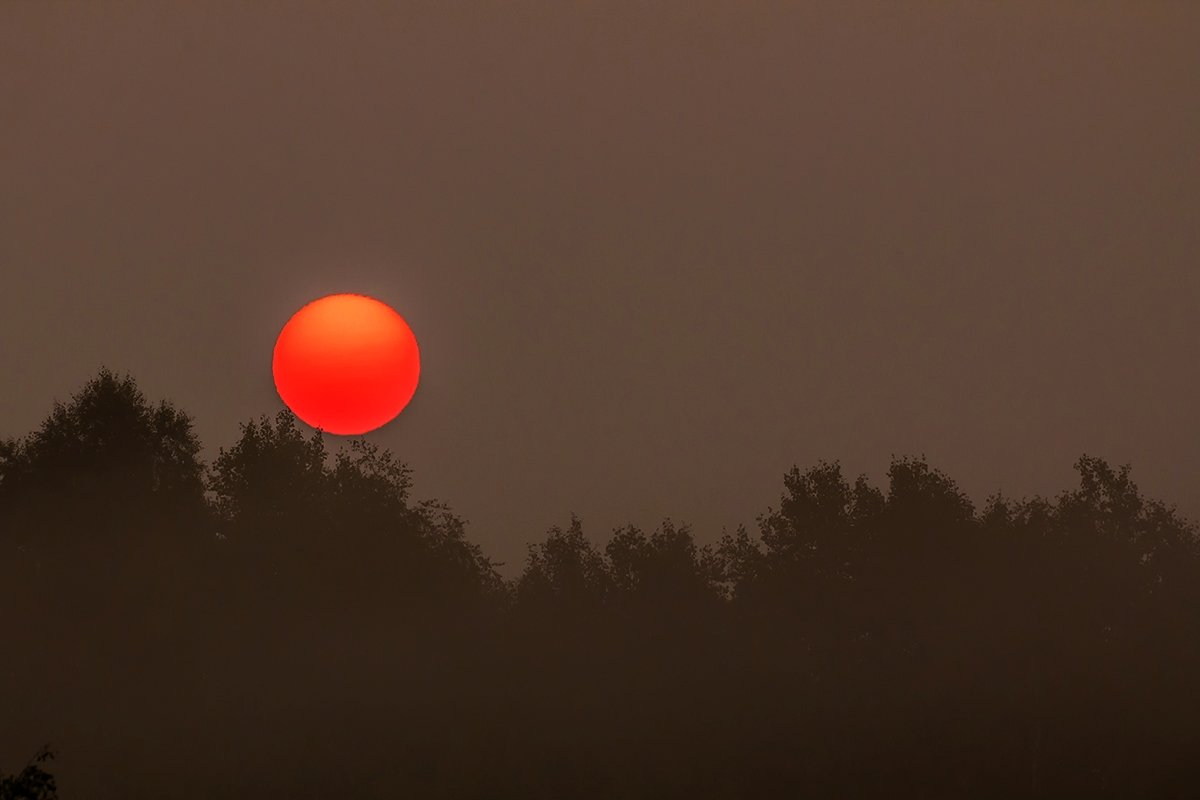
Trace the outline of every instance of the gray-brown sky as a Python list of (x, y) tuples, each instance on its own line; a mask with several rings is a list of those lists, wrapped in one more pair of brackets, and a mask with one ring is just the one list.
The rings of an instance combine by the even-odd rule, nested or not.
[(828, 457), (879, 479), (892, 453), (924, 453), (979, 500), (997, 488), (1016, 495), (1065, 489), (1082, 451), (1132, 463), (1142, 486), (1196, 515), (1200, 453), (1200, 3), (1002, 3), (449, 3), (3, 3), (0, 13), (0, 435), (24, 434), (103, 364), (133, 373), (152, 397), (167, 396), (193, 414), (208, 445), (229, 445), (240, 421), (278, 409), (268, 368), (277, 329), (303, 302), (333, 291), (365, 291), (391, 303), (410, 320), (423, 346), (423, 385), (400, 421), (372, 436), (415, 466), (418, 494), (449, 499), (487, 551), (515, 566), (528, 542), (575, 510), (596, 538), (626, 520), (650, 527), (664, 515), (691, 522), (707, 540), (776, 502), (785, 468)]

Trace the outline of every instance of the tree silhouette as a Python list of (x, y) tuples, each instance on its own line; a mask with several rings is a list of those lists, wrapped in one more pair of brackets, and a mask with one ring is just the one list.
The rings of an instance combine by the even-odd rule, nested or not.
[(198, 456), (201, 445), (192, 430), (191, 418), (166, 401), (151, 405), (131, 378), (103, 369), (66, 403), (57, 403), (40, 428), (22, 439), (5, 441), (0, 453), (0, 530), (22, 543), (70, 529), (76, 535), (119, 519), (118, 528), (127, 528), (131, 518), (146, 520), (158, 515), (195, 523), (204, 510), (203, 468)]
[(0, 773), (0, 800), (56, 800), (58, 796), (54, 777), (44, 769), (43, 765), (54, 757), (53, 752), (48, 748), (42, 748), (19, 773), (9, 776)]
[(209, 475), (213, 500), (229, 547), (244, 554), (244, 564), (255, 564), (251, 580), (268, 582), (282, 592), (285, 603), (327, 603), (339, 596), (344, 600), (373, 598), (377, 603), (419, 593), (480, 598), (500, 590), (493, 566), (476, 545), (466, 541), (464, 524), (448, 507), (435, 501), (410, 503), (411, 471), (391, 454), (364, 440), (354, 440), (331, 458), (318, 431), (305, 438), (291, 412), (283, 411), (272, 421), (266, 418), (243, 425), (241, 438), (230, 448), (221, 450)]
[[(1168, 505), (1141, 495), (1129, 468), (1086, 455), (1077, 462), (1078, 485), (1051, 497), (991, 497), (977, 508), (951, 478), (920, 458), (893, 458), (885, 487), (846, 477), (835, 461), (787, 471), (778, 503), (711, 545), (670, 518), (648, 531), (628, 524), (595, 543), (575, 515), (533, 544), (520, 576), (504, 581), (448, 503), (414, 499), (413, 473), (396, 455), (366, 440), (349, 440), (334, 453), (286, 412), (248, 422), (206, 470), (188, 416), (168, 403), (150, 404), (131, 378), (103, 370), (35, 431), (0, 445), (0, 753), (24, 727), (72, 732), (71, 784), (92, 793), (346, 797), (428, 796), (769, 798), (783, 796), (1191, 797), (1195, 790), (1194, 752), (1200, 745), (1200, 542), (1196, 527)], [(0, 776), (0, 797), (54, 798), (46, 753), (15, 776)]]
[(57, 663), (73, 664), (85, 654), (89, 670), (97, 677), (121, 675), (132, 647), (145, 647), (147, 661), (183, 658), (185, 608), (202, 601), (197, 585), (210, 528), (198, 442), (189, 416), (166, 401), (151, 404), (131, 377), (103, 369), (66, 402), (58, 402), (36, 431), (5, 444), (0, 462), (0, 609), (0, 619), (25, 630), (27, 646), (5, 648), (5, 661), (16, 686), (38, 686), (35, 676)]
[(550, 611), (568, 617), (597, 613), (612, 591), (612, 579), (602, 556), (584, 534), (581, 520), (573, 514), (569, 525), (566, 529), (554, 525), (543, 542), (530, 545), (527, 564), (516, 588), (518, 606)]
[(605, 548), (616, 602), (629, 612), (641, 615), (654, 613), (672, 616), (706, 615), (703, 606), (718, 603), (724, 596), (722, 565), (710, 546), (697, 547), (689, 527), (666, 520), (648, 537), (635, 526), (626, 526), (615, 531)]

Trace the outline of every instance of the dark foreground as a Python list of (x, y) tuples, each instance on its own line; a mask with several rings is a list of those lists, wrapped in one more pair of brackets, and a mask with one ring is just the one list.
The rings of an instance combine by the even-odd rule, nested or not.
[(0, 772), (14, 773), (47, 742), (58, 757), (45, 763), (64, 798), (445, 798), (1066, 797), (1193, 797), (1200, 743), (1200, 567), (1195, 530), (1166, 507), (1141, 497), (1126, 471), (1083, 457), (1079, 485), (1052, 499), (996, 500), (976, 509), (948, 478), (919, 460), (896, 460), (884, 488), (845, 480), (835, 464), (787, 474), (779, 506), (765, 511), (754, 531), (727, 535), (715, 548), (697, 547), (686, 526), (618, 530), (600, 548), (589, 543), (576, 519), (543, 537), (516, 583), (503, 582), (448, 508), (411, 499), (409, 472), (389, 455), (361, 443), (331, 457), (286, 415), (246, 425), (239, 440), (206, 469), (184, 413), (145, 401), (131, 381), (102, 373), (28, 437), (0, 446)]

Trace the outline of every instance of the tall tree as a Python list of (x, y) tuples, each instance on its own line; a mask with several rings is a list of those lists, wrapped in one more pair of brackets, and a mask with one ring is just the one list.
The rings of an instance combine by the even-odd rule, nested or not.
[(556, 525), (549, 530), (543, 542), (530, 545), (527, 563), (516, 587), (517, 602), (521, 608), (552, 613), (557, 616), (580, 615), (584, 617), (594, 614), (602, 607), (612, 591), (612, 577), (605, 559), (584, 534), (581, 520), (573, 514), (566, 530)]
[(292, 413), (283, 410), (272, 420), (264, 418), (243, 425), (240, 438), (230, 449), (222, 449), (211, 470), (209, 483), (229, 547), (267, 582), (306, 602), (347, 602), (351, 596), (394, 599), (419, 593), (444, 597), (482, 596), (498, 590), (498, 577), (480, 549), (465, 538), (465, 523), (442, 502), (410, 502), (411, 471), (390, 452), (363, 440), (352, 440), (331, 458), (319, 431), (305, 437)]
[(0, 520), (0, 529), (22, 541), (85, 537), (102, 528), (131, 529), (137, 521), (165, 517), (193, 528), (204, 514), (203, 465), (199, 458), (200, 444), (193, 431), (191, 417), (166, 401), (150, 404), (132, 377), (103, 369), (66, 403), (58, 402), (38, 429), (22, 439), (6, 441), (0, 449)]

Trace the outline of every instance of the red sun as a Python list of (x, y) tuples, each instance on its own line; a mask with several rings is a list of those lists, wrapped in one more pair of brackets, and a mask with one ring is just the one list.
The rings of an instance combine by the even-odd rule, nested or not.
[(335, 294), (313, 301), (296, 312), (281, 330), (274, 348), (272, 370), (275, 384), (282, 401), (304, 422), (331, 434), (358, 435), (375, 429), (394, 419), (411, 400), (418, 383), (420, 369), (418, 345), (410, 327), (394, 309), (378, 300), (359, 294)]

